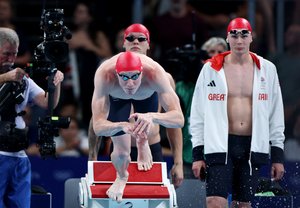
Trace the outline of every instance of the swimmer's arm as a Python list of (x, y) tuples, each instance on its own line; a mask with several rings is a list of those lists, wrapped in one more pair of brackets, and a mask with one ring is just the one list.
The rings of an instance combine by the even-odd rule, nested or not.
[(159, 93), (160, 101), (161, 105), (165, 111), (164, 113), (149, 113), (152, 118), (152, 122), (158, 124), (159, 124), (167, 128), (182, 128), (184, 124), (184, 118), (181, 109), (179, 99), (176, 94), (174, 90), (169, 92)]
[[(166, 128), (167, 137), (170, 145), (174, 161), (174, 165), (178, 166), (177, 165), (182, 167), (183, 164), (182, 159), (182, 151), (183, 145), (182, 132), (181, 128)], [(175, 86), (175, 82), (171, 74), (167, 73), (166, 73), (171, 85), (172, 89), (175, 90), (176, 84)]]
[(129, 130), (128, 129), (130, 124), (127, 122), (112, 122), (107, 120), (108, 115), (110, 107), (109, 96), (108, 94), (111, 83), (109, 83), (105, 80), (102, 78), (104, 77), (100, 70), (97, 70), (95, 77), (95, 85), (94, 92), (92, 100), (92, 109), (93, 127), (96, 135), (99, 136), (112, 136), (121, 131), (124, 131), (126, 134)]
[(159, 124), (167, 128), (182, 128), (184, 124), (184, 117), (181, 108), (179, 99), (174, 89), (173, 89), (167, 74), (162, 68), (160, 65), (156, 65), (158, 66), (158, 70), (156, 70), (156, 73), (154, 78), (153, 76), (153, 80), (149, 83), (152, 88), (157, 92), (159, 96), (159, 100), (161, 105), (165, 111), (164, 113), (156, 112), (158, 113), (149, 113), (152, 118), (152, 122), (158, 124)]
[(108, 114), (109, 108), (108, 106), (107, 108), (107, 102), (108, 98), (99, 98), (101, 99), (96, 99), (92, 101), (93, 121), (93, 127), (96, 135), (99, 136), (113, 136), (117, 133), (123, 130), (126, 134), (128, 132), (129, 124), (128, 122), (113, 122), (109, 121), (106, 119)]
[(169, 142), (173, 157), (175, 166), (176, 165), (182, 165), (182, 145), (183, 147), (182, 141), (183, 141), (182, 137), (182, 133), (181, 128), (166, 128), (167, 136)]
[(98, 154), (102, 138), (103, 137), (98, 137), (95, 133), (93, 129), (93, 123), (91, 118), (89, 125), (88, 133), (89, 147), (89, 156), (88, 160), (91, 161), (97, 161), (98, 157)]
[(167, 136), (171, 149), (174, 163), (171, 169), (172, 182), (176, 188), (180, 186), (182, 182), (184, 177), (183, 170), (183, 166), (182, 153), (183, 145), (182, 132), (180, 128), (166, 128)]

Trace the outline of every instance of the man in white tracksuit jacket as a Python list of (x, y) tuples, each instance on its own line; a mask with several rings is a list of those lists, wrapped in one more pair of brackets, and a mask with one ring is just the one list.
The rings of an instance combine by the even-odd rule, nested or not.
[(191, 110), (190, 125), (193, 147), (193, 171), (195, 176), (199, 178), (205, 170), (206, 176), (207, 207), (226, 207), (228, 193), (232, 188), (233, 205), (240, 207), (251, 207), (250, 201), (254, 195), (258, 182), (260, 166), (269, 162), (269, 156), (271, 151), (272, 168), (271, 175), (275, 180), (282, 179), (284, 171), (283, 163), (284, 131), (284, 118), (282, 97), (275, 65), (263, 58), (248, 51), (252, 40), (252, 29), (250, 23), (242, 18), (236, 18), (230, 22), (227, 31), (227, 37), (231, 50), (213, 57), (203, 66), (195, 87)]

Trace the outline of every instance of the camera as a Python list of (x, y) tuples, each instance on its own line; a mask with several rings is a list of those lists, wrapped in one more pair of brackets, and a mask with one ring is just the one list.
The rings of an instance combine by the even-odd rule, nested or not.
[(8, 107), (13, 105), (22, 103), (24, 101), (24, 97), (23, 93), (25, 89), (26, 85), (24, 79), (21, 83), (17, 82), (5, 82), (0, 88), (0, 114), (4, 113), (7, 109)]
[(69, 51), (68, 44), (64, 41), (67, 39), (71, 39), (72, 35), (70, 31), (64, 24), (64, 14), (63, 9), (59, 9), (55, 8), (57, 9), (52, 9), (44, 10), (41, 17), (40, 26), (41, 30), (44, 32), (43, 41), (35, 48), (34, 53), (34, 61), (36, 64), (36, 70), (48, 73), (52, 73), (53, 68), (53, 64), (63, 63), (67, 61)]
[(53, 116), (53, 108), (55, 85), (54, 87), (53, 80), (57, 69), (56, 65), (60, 63), (66, 62), (69, 54), (68, 45), (65, 41), (67, 39), (71, 39), (72, 35), (70, 31), (64, 24), (64, 14), (63, 9), (59, 9), (54, 9), (43, 10), (41, 18), (40, 27), (44, 34), (43, 41), (37, 46), (34, 52), (34, 62), (31, 66), (29, 70), (31, 74), (36, 72), (39, 74), (48, 74), (48, 84), (47, 88), (48, 94), (48, 115), (44, 118), (39, 118), (38, 125), (38, 142), (37, 142), (41, 156), (44, 158), (48, 156), (55, 156), (56, 150), (56, 145), (54, 140), (54, 136), (59, 136), (59, 131), (58, 133), (59, 128), (68, 128), (70, 123), (70, 117), (61, 117)]
[(54, 140), (53, 137), (59, 135), (59, 128), (68, 128), (71, 120), (70, 117), (66, 117), (48, 116), (43, 119), (40, 118), (38, 122), (38, 140), (39, 150), (42, 157), (44, 158), (48, 156), (54, 156), (56, 152), (56, 145)]
[(207, 53), (205, 52), (207, 51), (199, 50), (195, 49), (195, 46), (191, 44), (188, 44), (181, 47), (177, 47), (170, 49), (167, 53), (167, 67), (169, 71), (177, 83), (177, 81), (183, 81), (196, 83), (198, 76), (203, 65), (202, 61), (207, 60), (205, 59), (209, 58)]

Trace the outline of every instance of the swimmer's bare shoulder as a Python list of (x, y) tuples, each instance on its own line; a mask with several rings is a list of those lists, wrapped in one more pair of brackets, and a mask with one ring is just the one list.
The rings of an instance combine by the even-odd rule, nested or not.
[(116, 82), (117, 81), (116, 76), (115, 66), (117, 59), (118, 58), (120, 54), (118, 54), (106, 60), (97, 68), (94, 79), (95, 89), (100, 87), (106, 90), (108, 90), (109, 87), (114, 85)]

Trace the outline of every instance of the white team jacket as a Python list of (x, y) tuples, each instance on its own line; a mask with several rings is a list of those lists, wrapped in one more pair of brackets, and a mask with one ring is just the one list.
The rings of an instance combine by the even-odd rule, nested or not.
[[(192, 101), (190, 121), (190, 129), (192, 137), (193, 148), (204, 145), (204, 156), (216, 153), (225, 153), (225, 158), (227, 155), (228, 131), (227, 100), (228, 90), (223, 65), (224, 57), (231, 52), (226, 52), (213, 58), (203, 66), (197, 81)], [(270, 146), (280, 148), (283, 152), (284, 142), (284, 117), (281, 91), (275, 65), (259, 56), (250, 52), (255, 64), (253, 90), (252, 130), (251, 151), (251, 157), (255, 157), (258, 160), (266, 160), (269, 155), (270, 150)]]

